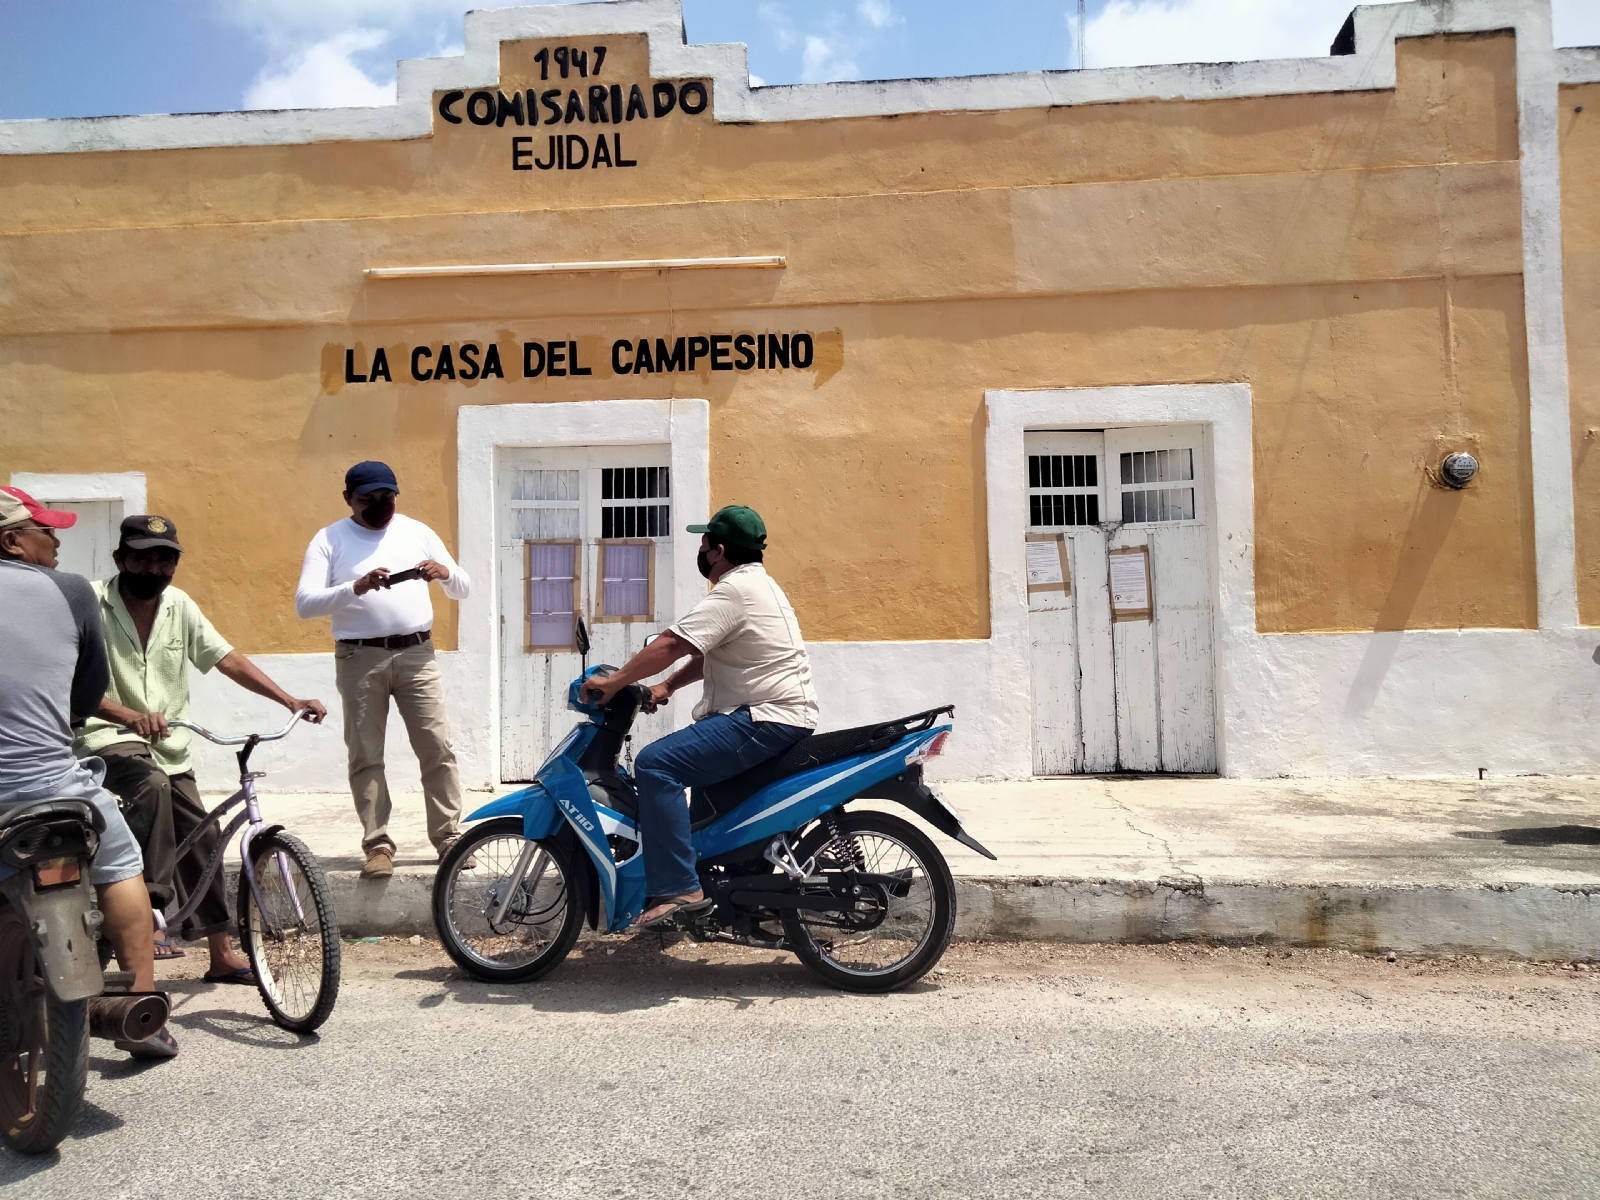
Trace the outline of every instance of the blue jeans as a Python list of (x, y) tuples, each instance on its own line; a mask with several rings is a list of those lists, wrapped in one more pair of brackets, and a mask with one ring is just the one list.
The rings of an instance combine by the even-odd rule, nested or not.
[(691, 894), (700, 888), (691, 836), (686, 788), (713, 784), (726, 780), (786, 751), (808, 734), (808, 729), (771, 722), (753, 722), (747, 706), (730, 713), (712, 715), (647, 745), (635, 759), (635, 775), (640, 797), (640, 825), (648, 894), (653, 897)]

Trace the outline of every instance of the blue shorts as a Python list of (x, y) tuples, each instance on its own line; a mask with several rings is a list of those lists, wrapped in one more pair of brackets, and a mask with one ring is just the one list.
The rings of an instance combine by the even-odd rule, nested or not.
[(48, 788), (29, 790), (6, 796), (4, 805), (60, 798), (88, 800), (100, 813), (107, 827), (100, 835), (98, 851), (91, 865), (90, 880), (96, 887), (142, 876), (144, 865), (141, 851), (119, 808), (117, 798), (102, 786), (105, 770), (104, 763), (97, 756), (80, 760), (78, 769)]

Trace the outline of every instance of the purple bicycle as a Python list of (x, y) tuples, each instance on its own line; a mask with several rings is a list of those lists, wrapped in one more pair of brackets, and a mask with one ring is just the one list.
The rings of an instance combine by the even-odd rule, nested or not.
[(169, 725), (185, 728), (218, 745), (241, 747), (236, 756), (240, 772), (240, 789), (212, 810), (177, 850), (181, 860), (205, 830), (220, 824), (227, 811), (243, 803), (220, 837), (203, 876), (183, 906), (167, 923), (178, 926), (194, 912), (221, 866), (228, 840), (243, 826), (239, 847), (242, 862), (237, 895), (238, 935), (254, 972), (262, 999), (276, 1024), (295, 1032), (311, 1032), (327, 1021), (336, 1001), (340, 983), (341, 937), (327, 879), (318, 861), (302, 841), (262, 819), (253, 782), (265, 773), (249, 771), (249, 759), (256, 746), (285, 738), (306, 713), (300, 709), (277, 734), (222, 737), (190, 721), (172, 719)]

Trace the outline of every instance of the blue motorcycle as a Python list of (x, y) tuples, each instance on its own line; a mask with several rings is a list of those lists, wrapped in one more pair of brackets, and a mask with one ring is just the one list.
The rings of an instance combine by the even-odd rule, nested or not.
[[(954, 930), (957, 897), (948, 864), (930, 838), (905, 819), (876, 810), (845, 811), (849, 801), (867, 798), (901, 803), (937, 830), (993, 860), (995, 856), (964, 831), (959, 814), (923, 781), (923, 764), (940, 753), (952, 730), (952, 705), (875, 725), (811, 735), (778, 757), (712, 787), (694, 789), (689, 813), (700, 878), (712, 908), (674, 916), (675, 927), (693, 939), (792, 951), (809, 969), (834, 986), (858, 992), (890, 992), (917, 980), (938, 962)], [(642, 684), (622, 688), (604, 707), (584, 697), (585, 682), (616, 668), (596, 665), (569, 686), (568, 707), (584, 715), (539, 769), (534, 783), (471, 812), (472, 826), (440, 863), (434, 891), (434, 920), (443, 945), (457, 964), (479, 979), (502, 982), (536, 980), (568, 955), (584, 923), (613, 932), (626, 928), (647, 905), (635, 783), (619, 760), (635, 717), (650, 695)]]

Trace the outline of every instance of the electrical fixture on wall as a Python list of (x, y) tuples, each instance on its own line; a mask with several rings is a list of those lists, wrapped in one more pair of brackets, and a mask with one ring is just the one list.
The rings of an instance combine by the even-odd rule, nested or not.
[(1441, 481), (1450, 487), (1458, 489), (1465, 487), (1476, 475), (1479, 469), (1479, 461), (1474, 455), (1464, 452), (1454, 452), (1445, 456), (1441, 463), (1439, 473)]

